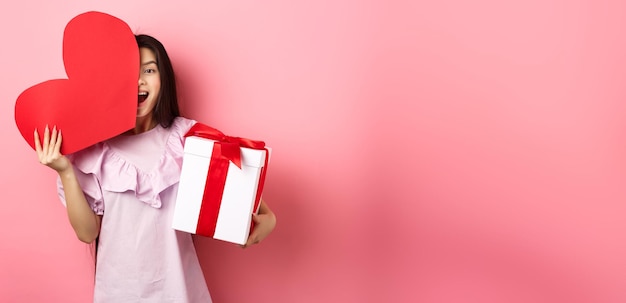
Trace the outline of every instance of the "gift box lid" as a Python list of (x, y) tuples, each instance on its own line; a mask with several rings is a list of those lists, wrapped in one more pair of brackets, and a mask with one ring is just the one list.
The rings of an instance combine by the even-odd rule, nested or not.
[[(215, 141), (210, 139), (203, 138), (194, 136), (190, 136), (186, 138), (184, 146), (184, 154), (190, 154), (202, 157), (210, 157), (213, 147)], [(266, 154), (266, 150), (258, 150), (249, 148), (241, 147), (241, 155), (242, 165), (254, 167), (263, 167), (264, 165)]]

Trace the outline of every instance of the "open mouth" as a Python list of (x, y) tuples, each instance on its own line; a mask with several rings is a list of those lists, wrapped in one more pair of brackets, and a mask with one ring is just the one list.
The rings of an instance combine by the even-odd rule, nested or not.
[(138, 104), (143, 102), (147, 99), (148, 95), (148, 92), (139, 92), (138, 97)]

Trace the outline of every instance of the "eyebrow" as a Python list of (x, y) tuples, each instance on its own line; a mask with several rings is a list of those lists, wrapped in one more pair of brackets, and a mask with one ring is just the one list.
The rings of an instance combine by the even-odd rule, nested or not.
[(157, 65), (156, 61), (147, 61), (149, 62), (145, 62), (141, 64), (142, 66), (152, 64), (154, 64), (158, 66), (158, 63)]

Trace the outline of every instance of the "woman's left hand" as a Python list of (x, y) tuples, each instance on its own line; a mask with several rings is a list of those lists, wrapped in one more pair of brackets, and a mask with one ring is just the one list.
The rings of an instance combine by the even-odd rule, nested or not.
[(247, 243), (241, 247), (245, 248), (251, 245), (259, 243), (270, 234), (273, 230), (276, 224), (276, 218), (274, 214), (264, 202), (262, 202), (259, 210), (259, 214), (253, 214), (252, 218), (255, 224), (255, 226), (248, 238)]

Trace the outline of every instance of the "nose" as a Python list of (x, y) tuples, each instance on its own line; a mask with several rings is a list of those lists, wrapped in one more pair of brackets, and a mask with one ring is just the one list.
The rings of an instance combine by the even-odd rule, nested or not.
[(142, 79), (141, 75), (138, 80), (138, 86), (144, 85), (145, 83), (146, 82)]

